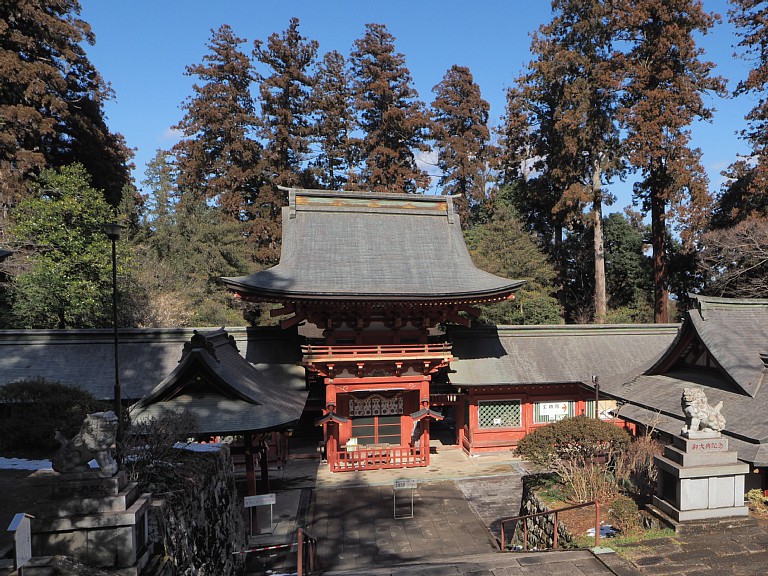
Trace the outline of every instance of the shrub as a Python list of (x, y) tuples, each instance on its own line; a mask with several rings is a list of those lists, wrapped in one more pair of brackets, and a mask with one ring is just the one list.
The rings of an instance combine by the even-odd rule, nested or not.
[(763, 513), (768, 513), (768, 498), (765, 497), (763, 491), (758, 489), (752, 489), (747, 492), (745, 496), (750, 505), (755, 511)]
[(613, 500), (609, 512), (615, 527), (624, 535), (629, 535), (636, 531), (640, 526), (639, 517), (639, 510), (637, 505), (633, 499), (624, 495), (620, 495)]
[(3, 455), (26, 457), (52, 456), (58, 447), (54, 434), (57, 429), (66, 437), (71, 438), (78, 432), (87, 414), (108, 409), (104, 403), (99, 401), (90, 393), (80, 388), (38, 378), (24, 380), (0, 386), (0, 450)]
[(177, 442), (186, 440), (196, 428), (196, 420), (191, 413), (181, 411), (177, 412), (166, 410), (156, 417), (146, 419), (137, 423), (133, 423), (127, 428), (123, 441), (124, 467), (132, 481), (138, 482), (142, 491), (165, 492), (185, 481), (180, 474), (187, 473), (178, 464), (189, 457), (189, 453), (174, 447)]
[(581, 415), (573, 418), (566, 418), (535, 430), (524, 437), (519, 443), (517, 449), (518, 454), (536, 464), (551, 467), (556, 460), (588, 460), (604, 454), (615, 453), (624, 449), (629, 445), (630, 438), (627, 432), (610, 423)]

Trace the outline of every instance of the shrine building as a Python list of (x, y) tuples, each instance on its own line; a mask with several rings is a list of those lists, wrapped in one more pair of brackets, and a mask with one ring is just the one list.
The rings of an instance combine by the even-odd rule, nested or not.
[[(309, 397), (322, 398), (318, 406), (309, 401), (305, 409), (323, 429), (324, 450), (332, 471), (423, 466), (429, 465), (430, 422), (439, 422), (443, 441), (462, 447), (469, 456), (492, 450), (510, 450), (532, 429), (564, 417), (595, 413), (595, 393), (587, 384), (593, 375), (613, 376), (659, 355), (673, 339), (678, 326), (560, 326), (470, 327), (472, 317), (479, 315), (478, 305), (511, 299), (524, 281), (506, 279), (476, 269), (469, 255), (451, 197), (289, 189), (289, 205), (283, 209), (283, 247), (279, 265), (246, 277), (224, 278), (225, 284), (245, 301), (279, 303), (273, 314), (281, 317), (285, 330), (297, 326), (306, 339), (302, 347), (302, 364), (307, 369), (309, 385), (321, 388)], [(602, 417), (615, 419), (610, 401), (597, 405)]]
[(279, 303), (273, 314), (281, 317), (284, 329), (303, 323), (317, 329), (319, 338), (309, 339), (301, 349), (309, 380), (324, 386), (324, 400), (316, 422), (323, 427), (326, 456), (333, 471), (367, 468), (391, 468), (425, 466), (429, 464), (429, 421), (444, 417), (432, 408), (430, 387), (436, 377), (444, 379), (452, 359), (451, 345), (438, 327), (446, 323), (469, 325), (469, 316), (480, 313), (476, 306), (512, 298), (524, 281), (505, 279), (477, 269), (470, 259), (451, 197), (290, 189), (288, 206), (283, 209), (283, 244), (279, 265), (244, 277), (223, 279), (227, 286), (246, 301)]

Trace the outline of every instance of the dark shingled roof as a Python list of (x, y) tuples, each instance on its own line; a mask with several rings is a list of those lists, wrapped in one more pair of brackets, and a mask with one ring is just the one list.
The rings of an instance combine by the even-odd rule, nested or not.
[(131, 407), (132, 418), (137, 421), (159, 416), (164, 411), (185, 410), (195, 415), (198, 433), (229, 434), (247, 431), (264, 431), (287, 427), (299, 420), (308, 394), (304, 385), (294, 389), (272, 382), (240, 355), (234, 340), (224, 329), (208, 332), (195, 332), (185, 348), (178, 366), (146, 396)]
[(521, 385), (534, 384), (589, 383), (592, 375), (598, 375), (601, 381), (624, 373), (638, 374), (643, 364), (656, 359), (672, 342), (679, 328), (677, 324), (660, 325), (564, 325), (542, 326), (501, 326), (492, 328), (450, 329), (449, 335), (455, 360), (450, 364), (455, 373), (449, 375), (453, 386)]
[(398, 194), (376, 194), (360, 192), (314, 191), (290, 189), (289, 206), (283, 209), (283, 242), (280, 262), (277, 266), (248, 276), (222, 279), (231, 290), (255, 297), (285, 299), (440, 300), (502, 299), (518, 289), (524, 282), (502, 278), (477, 269), (472, 262), (464, 241), (458, 217), (454, 215), (451, 197)]
[[(644, 425), (653, 426), (673, 434), (679, 434), (685, 421), (680, 402), (685, 387), (702, 387), (711, 406), (723, 401), (722, 415), (727, 419), (724, 434), (730, 438), (741, 459), (759, 465), (768, 465), (768, 421), (764, 416), (768, 413), (767, 368), (760, 355), (768, 353), (768, 300), (745, 300), (694, 296), (695, 308), (688, 311), (685, 321), (676, 340), (660, 358), (646, 366), (641, 375), (620, 381), (610, 380), (600, 389), (604, 392), (629, 403), (620, 409), (621, 416)], [(677, 360), (685, 356), (692, 343), (705, 346), (714, 362), (714, 366), (687, 366)]]
[[(84, 388), (100, 399), (109, 399), (113, 397), (114, 375), (113, 338), (111, 330), (0, 330), (0, 384), (38, 377)], [(189, 342), (194, 333), (192, 328), (159, 329), (120, 329), (119, 334), (120, 376), (123, 399), (137, 400), (148, 394), (177, 367), (184, 344)], [(300, 348), (296, 332), (277, 328), (239, 328), (228, 328), (244, 357), (271, 382), (291, 388), (304, 384), (304, 370), (300, 365)]]

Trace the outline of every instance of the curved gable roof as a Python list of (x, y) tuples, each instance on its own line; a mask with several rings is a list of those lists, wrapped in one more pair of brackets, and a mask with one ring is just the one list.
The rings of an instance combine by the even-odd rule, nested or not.
[(736, 389), (752, 397), (757, 394), (765, 378), (766, 366), (764, 358), (768, 352), (768, 299), (738, 299), (691, 295), (696, 306), (688, 312), (679, 336), (668, 350), (646, 373), (650, 375), (665, 374), (685, 354), (690, 342), (695, 340), (702, 344), (715, 362), (722, 376), (732, 383)]
[(247, 276), (222, 279), (229, 288), (244, 295), (269, 298), (317, 299), (408, 300), (503, 299), (518, 289), (525, 282), (499, 277), (475, 268), (465, 244), (458, 217), (454, 214), (451, 197), (401, 194), (378, 194), (359, 192), (317, 191), (289, 189), (289, 206), (283, 209), (283, 243), (280, 262), (275, 267)]

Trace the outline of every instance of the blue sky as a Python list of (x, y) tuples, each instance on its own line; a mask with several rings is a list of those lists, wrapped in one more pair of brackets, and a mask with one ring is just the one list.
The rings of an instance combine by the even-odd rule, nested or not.
[[(256, 0), (81, 0), (83, 19), (92, 25), (97, 45), (86, 48), (91, 61), (112, 86), (117, 97), (106, 106), (109, 127), (125, 136), (129, 146), (136, 149), (136, 182), (139, 186), (146, 162), (154, 156), (156, 149), (168, 149), (177, 136), (169, 129), (183, 117), (179, 105), (191, 94), (193, 79), (183, 75), (186, 65), (201, 62), (212, 30), (226, 23), (250, 43), (256, 39), (266, 40), (271, 33), (285, 30), (291, 17), (299, 17), (301, 34), (320, 42), (320, 53), (335, 49), (348, 56), (354, 41), (362, 35), (366, 22), (384, 23), (395, 37), (397, 50), (404, 54), (421, 101), (432, 102), (432, 90), (452, 64), (469, 66), (491, 108), (491, 124), (497, 124), (504, 108), (504, 89), (510, 86), (529, 59), (530, 33), (552, 18), (546, 0), (492, 0), (472, 2), (465, 0), (390, 0), (382, 2), (335, 0), (285, 0), (281, 2)], [(744, 127), (743, 117), (754, 104), (752, 96), (724, 100), (714, 96), (708, 99), (717, 110), (713, 122), (693, 125), (694, 145), (700, 147), (713, 190), (719, 190), (720, 172), (748, 148), (734, 133)], [(705, 57), (717, 64), (716, 73), (727, 78), (729, 89), (746, 76), (750, 64), (732, 56), (737, 39), (726, 17), (727, 0), (704, 0), (705, 9), (722, 14), (724, 22), (699, 40), (706, 53)], [(619, 183), (611, 189), (620, 196), (615, 208), (630, 204), (631, 177), (628, 183)]]

